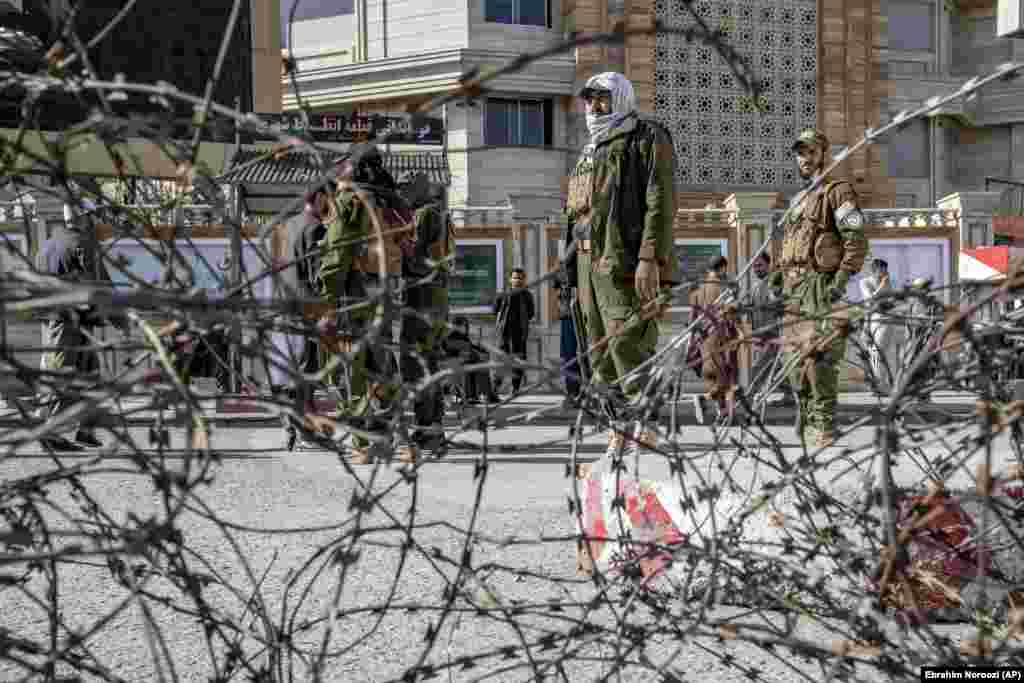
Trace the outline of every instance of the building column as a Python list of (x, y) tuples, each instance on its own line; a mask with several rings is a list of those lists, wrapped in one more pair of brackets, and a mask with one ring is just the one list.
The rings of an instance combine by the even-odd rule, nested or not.
[(951, 149), (948, 143), (949, 130), (945, 125), (941, 125), (937, 117), (929, 117), (931, 150), (931, 196), (928, 204), (935, 204), (939, 197), (944, 197), (950, 193), (952, 181), (949, 174)]
[(776, 192), (747, 192), (729, 194), (723, 202), (723, 207), (728, 211), (733, 212), (730, 218), (730, 228), (735, 237), (737, 245), (737, 263), (732, 264), (735, 273), (740, 272), (764, 241), (769, 238), (773, 227), (770, 218), (772, 210), (786, 208), (782, 193)]
[(1001, 192), (967, 191), (952, 193), (938, 200), (937, 207), (943, 210), (958, 210), (959, 236), (959, 249), (966, 249), (994, 245), (993, 214), (999, 203)]

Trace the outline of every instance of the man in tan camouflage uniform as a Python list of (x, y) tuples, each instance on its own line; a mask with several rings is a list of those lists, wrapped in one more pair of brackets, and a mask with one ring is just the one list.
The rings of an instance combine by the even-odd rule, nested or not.
[[(848, 319), (839, 303), (845, 294), (850, 277), (861, 270), (869, 246), (863, 232), (864, 219), (856, 193), (849, 182), (824, 178), (814, 190), (797, 193), (787, 214), (780, 258), (771, 279), (773, 288), (782, 290), (785, 305), (784, 324), (784, 348), (789, 377), (800, 403), (797, 431), (802, 440), (812, 431), (817, 448), (834, 444), (834, 424), (839, 372), (846, 356)], [(810, 183), (818, 179), (826, 164), (830, 147), (826, 135), (814, 130), (804, 130), (793, 146), (801, 176)]]

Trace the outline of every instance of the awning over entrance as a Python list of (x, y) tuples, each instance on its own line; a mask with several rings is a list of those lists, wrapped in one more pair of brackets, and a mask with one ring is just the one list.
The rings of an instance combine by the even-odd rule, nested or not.
[[(312, 154), (304, 152), (290, 152), (269, 158), (267, 149), (240, 149), (234, 155), (222, 180), (239, 187), (246, 211), (253, 213), (277, 213), (296, 201), (307, 190), (307, 185), (325, 171)], [(393, 151), (389, 153), (381, 149), (385, 167), (396, 179), (408, 171), (426, 173), (432, 181), (448, 186), (451, 182), (451, 173), (444, 150), (416, 151)], [(330, 162), (343, 158), (347, 154), (342, 151), (324, 152), (324, 160)]]

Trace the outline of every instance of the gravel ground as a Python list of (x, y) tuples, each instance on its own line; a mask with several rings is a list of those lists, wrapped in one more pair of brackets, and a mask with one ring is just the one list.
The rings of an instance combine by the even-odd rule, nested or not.
[[(473, 522), (476, 483), (472, 465), (427, 465), (412, 486), (390, 469), (357, 468), (371, 490), (385, 492), (383, 507), (361, 517), (362, 534), (353, 541), (355, 481), (332, 454), (311, 452), (228, 459), (216, 466), (212, 483), (195, 491), (210, 516), (184, 511), (178, 519), (190, 568), (216, 578), (202, 594), (224, 619), (238, 625), (242, 648), (259, 663), (261, 646), (276, 625), (292, 625), (293, 643), (302, 653), (289, 660), (292, 681), (310, 680), (311, 655), (327, 637), (329, 654), (323, 662), (324, 681), (399, 681), (409, 668), (424, 662), (442, 668), (435, 680), (535, 681), (529, 660), (505, 655), (500, 648), (535, 641), (550, 633), (562, 634), (552, 643), (529, 648), (534, 663), (559, 659), (565, 647), (563, 670), (550, 669), (551, 680), (590, 681), (609, 673), (610, 637), (598, 642), (586, 634), (564, 638), (581, 620), (611, 627), (617, 618), (649, 629), (654, 618), (642, 605), (628, 610), (623, 596), (591, 612), (586, 607), (599, 590), (576, 574), (572, 540), (498, 544), (488, 539), (561, 538), (575, 533), (566, 507), (564, 469), (560, 464), (496, 465), (488, 472), (486, 490)], [(214, 672), (200, 622), (185, 611), (195, 606), (159, 574), (138, 579), (145, 588), (170, 600), (138, 599), (113, 580), (102, 556), (62, 563), (57, 593), (66, 630), (85, 640), (90, 663), (125, 681), (159, 681), (155, 661), (171, 662), (179, 681), (208, 681)], [(771, 650), (715, 638), (719, 621), (765, 624), (772, 620), (718, 607), (705, 615), (704, 628), (686, 637), (648, 637), (638, 644), (647, 661), (658, 663), (674, 656), (672, 669), (683, 680), (764, 681), (824, 680), (825, 672), (782, 649)], [(110, 459), (88, 467), (82, 481), (89, 495), (114, 524), (168, 517), (151, 479), (128, 460)], [(46, 602), (46, 584), (36, 575), (25, 586), (0, 586), (0, 609), (13, 636), (47, 643), (47, 614), (28, 594)], [(73, 531), (81, 510), (65, 485), (51, 486), (46, 515), (52, 528)], [(444, 613), (450, 583), (456, 576), (471, 522), (477, 532), (470, 559), (477, 580), (464, 581), (453, 605), (468, 610)], [(38, 458), (3, 461), (0, 474), (8, 483), (53, 469), (53, 462)], [(810, 643), (827, 644), (835, 638), (833, 629), (804, 619), (796, 632)], [(324, 548), (359, 551), (354, 563), (330, 562), (318, 577)], [(650, 681), (659, 678), (652, 671), (633, 666), (611, 680)], [(252, 434), (220, 432), (219, 439), (255, 445)], [(23, 674), (7, 661), (0, 668), (0, 681), (14, 681)], [(126, 562), (160, 570), (163, 562), (137, 554)], [(407, 535), (395, 527), (412, 525), (412, 546), (402, 560), (401, 546)], [(665, 622), (683, 630), (692, 624), (680, 613)], [(209, 518), (260, 531), (242, 531), (215, 525)], [(877, 670), (863, 670), (861, 680), (879, 680)], [(438, 632), (432, 648), (425, 640), (428, 630)], [(460, 658), (484, 653), (494, 655), (467, 662)], [(77, 542), (73, 534), (56, 541), (60, 544)], [(334, 616), (328, 635), (323, 616)], [(369, 610), (387, 605), (392, 607), (380, 614)], [(19, 568), (12, 565), (3, 571), (9, 577)]]

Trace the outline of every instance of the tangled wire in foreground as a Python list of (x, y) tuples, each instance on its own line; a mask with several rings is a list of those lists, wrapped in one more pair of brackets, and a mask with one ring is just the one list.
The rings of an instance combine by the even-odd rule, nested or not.
[[(250, 241), (268, 272), (234, 280), (223, 300), (140, 285), (127, 292), (62, 282), (27, 269), (4, 273), (0, 285), (4, 307), (0, 377), (71, 399), (58, 420), (36, 425), (28, 401), (13, 395), (1, 429), (0, 560), (0, 677), (4, 680), (205, 681), (380, 680), (686, 680), (698, 672), (718, 680), (917, 680), (921, 665), (1020, 663), (1022, 552), (1022, 403), (1014, 401), (1008, 379), (1019, 370), (1013, 340), (1024, 332), (1014, 312), (981, 318), (981, 305), (1007, 301), (1024, 285), (1024, 274), (1016, 272), (978, 304), (950, 311), (942, 291), (899, 291), (871, 304), (894, 320), (927, 326), (923, 344), (907, 344), (888, 372), (889, 398), (846, 426), (839, 447), (816, 451), (787, 442), (763, 408), (787, 369), (774, 367), (739, 396), (741, 424), (724, 419), (713, 425), (710, 444), (694, 447), (680, 400), (687, 330), (658, 355), (657, 396), (632, 417), (659, 433), (657, 452), (634, 464), (613, 457), (579, 480), (585, 426), (605, 427), (592, 390), (569, 439), (526, 445), (527, 450), (560, 443), (572, 454), (565, 472), (569, 508), (524, 504), (497, 513), (486, 502), (499, 488), (491, 459), (505, 429), (544, 422), (544, 410), (518, 416), (514, 406), (467, 419), (446, 434), (449, 446), (434, 455), (440, 461), (462, 448), (479, 451), (471, 474), (447, 473), (448, 496), (432, 493), (430, 460), (409, 466), (352, 468), (336, 440), (310, 430), (326, 457), (302, 460), (309, 469), (297, 475), (289, 459), (221, 445), (202, 404), (211, 399), (183, 383), (160, 331), (187, 324), (204, 344), (214, 332), (262, 340), (271, 330), (317, 336), (291, 303), (235, 297), (272, 270), (265, 247)], [(136, 336), (120, 342), (91, 339), (93, 349), (152, 355), (154, 366), (103, 367), (99, 383), (35, 368), (9, 334), (21, 316), (85, 305), (123, 313)], [(99, 421), (112, 443), (90, 456), (39, 455), (34, 443), (83, 416)], [(605, 534), (581, 536), (576, 527), (587, 528), (586, 486), (612, 487)], [(190, 168), (188, 150), (179, 150), (183, 175), (224, 205), (215, 181)], [(57, 188), (65, 202), (102, 194), (87, 178)], [(234, 347), (252, 365), (281, 362), (256, 341)], [(144, 218), (113, 203), (127, 237), (139, 239)], [(949, 392), (976, 397), (976, 410), (954, 411), (938, 398)], [(597, 559), (605, 546), (615, 548), (608, 563), (592, 562), (587, 576), (577, 573), (572, 557)], [(915, 300), (944, 311), (940, 317), (917, 321), (906, 311)], [(147, 125), (98, 117), (104, 123), (143, 136)], [(861, 347), (855, 351), (871, 385), (878, 385)], [(313, 429), (332, 420), (291, 413)], [(263, 396), (260, 400), (287, 414), (295, 406)], [(733, 55), (717, 34), (705, 33), (723, 56)], [(559, 368), (536, 366), (544, 385)], [(213, 352), (216, 362), (233, 369), (237, 359)], [(515, 362), (492, 348), (498, 368)], [(207, 98), (190, 101), (224, 116)], [(478, 91), (491, 75), (466, 80)], [(155, 94), (187, 98), (162, 85)]]

